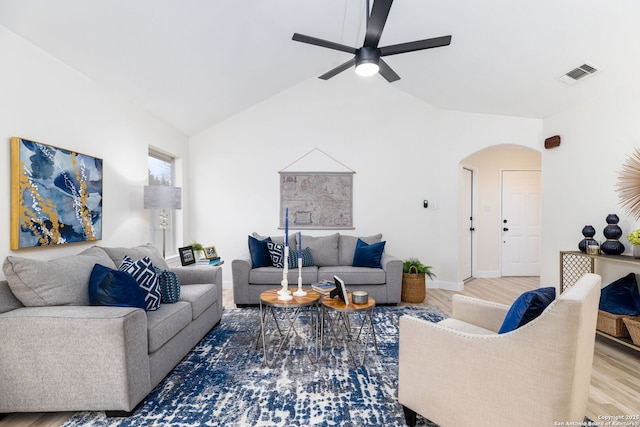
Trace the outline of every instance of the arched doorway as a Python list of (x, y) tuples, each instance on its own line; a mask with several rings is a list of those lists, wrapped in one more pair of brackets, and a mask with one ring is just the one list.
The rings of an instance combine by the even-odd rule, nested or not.
[[(504, 144), (485, 148), (468, 156), (460, 162), (461, 169), (470, 171), (471, 179), (463, 178), (460, 183), (460, 213), (459, 218), (461, 253), (460, 270), (467, 269), (471, 271), (462, 271), (461, 277), (502, 277), (503, 254), (506, 243), (513, 243), (508, 240), (510, 230), (504, 231), (508, 226), (503, 223), (503, 180), (505, 171), (541, 171), (541, 153), (530, 148), (513, 144)], [(467, 176), (465, 171), (462, 176)], [(465, 196), (470, 193), (470, 197)]]

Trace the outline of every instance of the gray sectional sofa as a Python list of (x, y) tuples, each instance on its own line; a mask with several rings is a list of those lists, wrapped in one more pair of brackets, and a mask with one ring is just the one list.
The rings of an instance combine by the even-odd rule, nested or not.
[[(0, 281), (0, 413), (104, 410), (111, 414), (131, 412), (145, 397), (220, 320), (222, 315), (222, 273), (220, 267), (194, 266), (170, 268), (154, 246), (144, 245), (133, 248), (110, 248), (94, 246), (76, 255), (48, 261), (9, 256), (3, 266), (7, 281)], [(176, 303), (162, 304), (156, 311), (146, 311), (140, 308), (89, 305), (88, 282), (94, 265), (99, 264), (116, 269), (126, 254), (133, 259), (148, 256), (156, 267), (176, 273), (180, 286), (180, 297)]]
[[(334, 274), (343, 279), (349, 291), (361, 290), (366, 291), (380, 304), (398, 304), (401, 300), (402, 278), (402, 260), (383, 252), (380, 262), (381, 268), (353, 266), (355, 252), (358, 239), (370, 245), (383, 241), (381, 234), (364, 237), (351, 236), (337, 233), (326, 236), (312, 236), (302, 235), (302, 248), (309, 248), (315, 265), (302, 267), (303, 284), (307, 290), (311, 283), (326, 280), (333, 280)], [(259, 296), (263, 291), (281, 286), (284, 269), (272, 266), (254, 267), (252, 255), (249, 251), (245, 256), (232, 261), (232, 267), (234, 302), (239, 307), (259, 304)], [(288, 270), (289, 288), (297, 287), (298, 279), (298, 268)], [(297, 234), (292, 234), (289, 238), (290, 248), (297, 248)], [(282, 243), (283, 236), (271, 237), (271, 241)], [(267, 237), (254, 233), (253, 238), (264, 241)]]

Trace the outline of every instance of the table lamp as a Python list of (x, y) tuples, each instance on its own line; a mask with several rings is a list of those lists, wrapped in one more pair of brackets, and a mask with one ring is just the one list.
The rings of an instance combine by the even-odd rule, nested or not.
[(159, 215), (160, 221), (160, 227), (162, 230), (162, 256), (165, 257), (166, 253), (166, 229), (168, 225), (167, 221), (168, 217), (167, 209), (181, 209), (181, 199), (182, 189), (178, 187), (155, 185), (144, 186), (144, 209), (162, 209)]

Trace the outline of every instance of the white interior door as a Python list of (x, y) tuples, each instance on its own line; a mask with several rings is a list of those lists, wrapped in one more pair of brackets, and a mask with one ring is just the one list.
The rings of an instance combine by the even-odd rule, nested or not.
[(541, 176), (540, 171), (502, 171), (502, 239), (501, 272), (502, 276), (540, 276), (540, 254), (541, 210), (540, 204), (541, 194)]
[(462, 211), (461, 218), (462, 223), (461, 226), (462, 235), (461, 254), (461, 260), (462, 276), (465, 280), (471, 278), (473, 274), (473, 236), (474, 232), (473, 211), (473, 171), (463, 167), (463, 178), (461, 199), (462, 199), (461, 207)]

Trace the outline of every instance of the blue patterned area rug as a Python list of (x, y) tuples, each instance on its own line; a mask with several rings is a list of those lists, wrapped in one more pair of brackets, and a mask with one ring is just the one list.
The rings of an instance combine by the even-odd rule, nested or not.
[[(271, 427), (322, 426), (360, 427), (373, 426), (405, 426), (402, 407), (397, 401), (398, 321), (400, 316), (407, 314), (435, 322), (445, 318), (445, 314), (435, 307), (404, 307), (375, 307), (374, 318), (379, 354), (369, 353), (362, 367), (356, 368), (350, 361), (348, 353), (338, 345), (330, 352), (326, 350), (318, 363), (311, 365), (302, 350), (294, 348), (282, 351), (273, 369), (263, 366), (262, 348), (255, 349), (257, 335), (260, 330), (260, 314), (257, 308), (225, 309), (221, 323), (208, 334), (139, 406), (133, 415), (127, 418), (107, 418), (103, 412), (78, 412), (65, 423), (63, 427), (90, 426), (208, 426), (241, 427), (267, 426)], [(418, 417), (418, 425), (437, 427), (429, 422)]]

